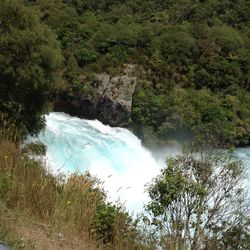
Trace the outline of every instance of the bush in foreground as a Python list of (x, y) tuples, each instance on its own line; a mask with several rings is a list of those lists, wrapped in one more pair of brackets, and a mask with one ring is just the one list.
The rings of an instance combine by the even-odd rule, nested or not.
[(243, 164), (227, 153), (216, 150), (202, 152), (192, 149), (183, 154), (168, 160), (167, 166), (148, 188), (148, 190), (151, 200), (147, 206), (147, 209), (152, 216), (152, 224), (156, 227), (161, 239), (161, 246), (166, 249), (249, 249), (250, 245), (250, 208), (249, 197), (247, 197), (246, 174)]

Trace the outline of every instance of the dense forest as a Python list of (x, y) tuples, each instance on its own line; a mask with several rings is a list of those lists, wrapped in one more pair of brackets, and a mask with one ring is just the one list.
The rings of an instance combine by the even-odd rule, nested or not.
[[(84, 249), (129, 249), (250, 249), (250, 205), (244, 164), (223, 148), (227, 144), (237, 146), (250, 145), (250, 1), (246, 0), (57, 0), (0, 0), (0, 222), (0, 239), (15, 249)], [(28, 134), (36, 135), (45, 127), (45, 119), (43, 115), (55, 109), (55, 100), (60, 93), (66, 93), (71, 97), (85, 92), (90, 95), (95, 91), (91, 83), (98, 73), (106, 73), (114, 77), (121, 72), (125, 64), (136, 65), (137, 86), (133, 98), (130, 127), (145, 143), (164, 143), (169, 140), (197, 139), (178, 156), (168, 159), (166, 168), (146, 186), (150, 200), (145, 206), (145, 213), (135, 218), (129, 214), (120, 202), (114, 204), (108, 201), (102, 182), (88, 173), (81, 175), (75, 173), (69, 176), (50, 174), (41, 160), (46, 153), (45, 145), (23, 143)], [(46, 244), (38, 247), (28, 240), (31, 234), (38, 243), (44, 240)], [(27, 230), (27, 237), (21, 237), (23, 227)]]
[(92, 90), (88, 83), (95, 73), (104, 72), (115, 75), (125, 63), (136, 64), (140, 75), (133, 101), (131, 125), (135, 132), (144, 140), (162, 140), (187, 136), (212, 134), (221, 140), (236, 145), (250, 144), (250, 85), (249, 81), (250, 67), (250, 3), (245, 0), (182, 0), (178, 1), (138, 0), (104, 0), (100, 1), (86, 0), (27, 0), (23, 1), (0, 1), (0, 29), (1, 35), (0, 46), (1, 52), (0, 65), (0, 109), (9, 116), (14, 116), (27, 131), (35, 133), (44, 125), (40, 115), (48, 110), (48, 97), (59, 91), (66, 91), (71, 95), (81, 92), (91, 92)]

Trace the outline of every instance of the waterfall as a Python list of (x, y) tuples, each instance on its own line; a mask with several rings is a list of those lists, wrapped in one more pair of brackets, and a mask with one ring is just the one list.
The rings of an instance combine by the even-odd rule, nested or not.
[(51, 113), (45, 117), (46, 119), (46, 129), (36, 138), (31, 138), (32, 141), (38, 140), (45, 144), (47, 148), (47, 156), (46, 154), (47, 164), (52, 167), (52, 172), (62, 171), (66, 173), (71, 173), (75, 171), (83, 172), (87, 171), (104, 181), (104, 186), (108, 193), (108, 197), (113, 201), (119, 200), (124, 203), (129, 210), (138, 212), (143, 209), (143, 204), (148, 198), (145, 192), (145, 184), (151, 181), (153, 177), (159, 173), (163, 164), (156, 161), (152, 154), (141, 145), (141, 141), (127, 129), (121, 128), (112, 128), (96, 120), (86, 120), (70, 116), (63, 113)]
[[(51, 171), (55, 173), (62, 172), (69, 174), (78, 171), (81, 173), (88, 171), (93, 175), (97, 176), (100, 180), (104, 181), (104, 187), (108, 194), (109, 200), (114, 201), (119, 200), (125, 204), (127, 209), (131, 212), (140, 212), (143, 208), (143, 204), (149, 199), (145, 190), (145, 184), (149, 183), (156, 175), (160, 173), (160, 169), (163, 167), (166, 156), (174, 155), (182, 151), (180, 148), (164, 148), (155, 152), (154, 155), (142, 146), (141, 141), (132, 133), (128, 130), (123, 128), (113, 128), (103, 124), (97, 120), (87, 120), (69, 116), (63, 113), (51, 113), (45, 117), (46, 119), (46, 129), (36, 138), (30, 138), (31, 141), (39, 140), (46, 145), (47, 149), (46, 159), (47, 165), (51, 167)], [(250, 167), (250, 148), (241, 148), (236, 150), (235, 157), (242, 159), (245, 164)], [(154, 156), (158, 159), (157, 161)]]

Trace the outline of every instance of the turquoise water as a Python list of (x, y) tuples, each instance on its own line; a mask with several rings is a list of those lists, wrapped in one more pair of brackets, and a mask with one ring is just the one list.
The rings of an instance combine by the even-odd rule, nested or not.
[[(154, 152), (155, 157), (146, 149), (141, 145), (141, 141), (127, 129), (119, 128), (113, 128), (104, 125), (100, 122), (96, 120), (91, 121), (69, 116), (63, 113), (50, 113), (46, 118), (46, 130), (36, 138), (31, 138), (32, 141), (39, 140), (47, 146), (47, 153), (46, 157), (47, 165), (51, 167), (51, 171), (55, 173), (60, 172), (72, 173), (77, 170), (81, 172), (88, 171), (92, 174), (95, 175), (105, 182), (104, 186), (108, 193), (109, 198), (113, 201), (120, 200), (126, 203), (126, 207), (131, 211), (142, 211), (143, 205), (148, 199), (147, 194), (144, 192), (145, 188), (145, 184), (150, 182), (154, 176), (156, 176), (164, 165), (164, 161), (167, 155), (172, 155), (180, 152), (180, 149), (171, 148), (165, 148), (160, 152)], [(249, 165), (250, 163), (250, 148), (241, 148), (236, 151), (236, 156), (240, 158)]]
[(235, 153), (235, 156), (244, 162), (245, 165), (250, 168), (250, 148), (238, 148)]
[(148, 199), (147, 195), (144, 191), (144, 185), (159, 173), (160, 165), (148, 150), (142, 147), (140, 140), (134, 135), (126, 129), (120, 128), (113, 128), (104, 125), (100, 122), (96, 120), (91, 121), (69, 116), (63, 113), (50, 113), (46, 118), (46, 130), (37, 137), (30, 139), (33, 141), (38, 139), (47, 146), (47, 154), (46, 156), (48, 165), (51, 166), (51, 171), (55, 173), (61, 171), (71, 173), (77, 170), (81, 172), (87, 171), (105, 181), (104, 186), (108, 193), (109, 198), (113, 201), (120, 200), (126, 203), (126, 207), (131, 211), (137, 211), (142, 209), (143, 203)]

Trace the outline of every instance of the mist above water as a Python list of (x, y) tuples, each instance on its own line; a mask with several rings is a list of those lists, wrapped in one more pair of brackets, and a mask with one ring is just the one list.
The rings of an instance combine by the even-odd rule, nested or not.
[[(82, 173), (87, 171), (96, 176), (104, 182), (104, 186), (110, 200), (113, 201), (121, 200), (131, 212), (140, 212), (143, 208), (143, 204), (149, 199), (145, 190), (145, 184), (149, 183), (156, 175), (160, 173), (160, 169), (164, 166), (166, 157), (171, 155), (175, 155), (181, 152), (181, 145), (175, 145), (171, 147), (164, 147), (156, 149), (151, 152), (143, 147), (140, 140), (132, 133), (128, 130), (123, 128), (112, 128), (96, 120), (87, 120), (69, 116), (63, 113), (51, 113), (45, 117), (46, 119), (46, 126), (45, 131), (39, 134), (38, 138), (32, 138), (29, 140), (34, 141), (38, 140), (45, 144), (47, 148), (46, 161), (52, 172), (56, 173), (60, 171), (69, 174), (78, 171)], [(250, 148), (237, 149), (236, 155), (248, 164), (250, 163)]]
[(36, 138), (32, 138), (32, 142), (37, 139), (46, 145), (47, 149), (47, 156), (46, 154), (47, 163), (51, 168), (52, 172), (61, 171), (71, 173), (78, 170), (80, 172), (88, 171), (105, 182), (104, 186), (108, 193), (110, 200), (115, 201), (119, 199), (122, 202), (126, 202), (126, 207), (131, 211), (139, 211), (143, 208), (143, 204), (148, 198), (145, 192), (145, 184), (151, 181), (153, 177), (157, 175), (164, 164), (164, 160), (159, 158), (156, 160), (151, 153), (141, 145), (141, 141), (127, 129), (109, 127), (96, 120), (91, 121), (69, 116), (63, 113), (50, 113), (46, 118), (46, 130)]

